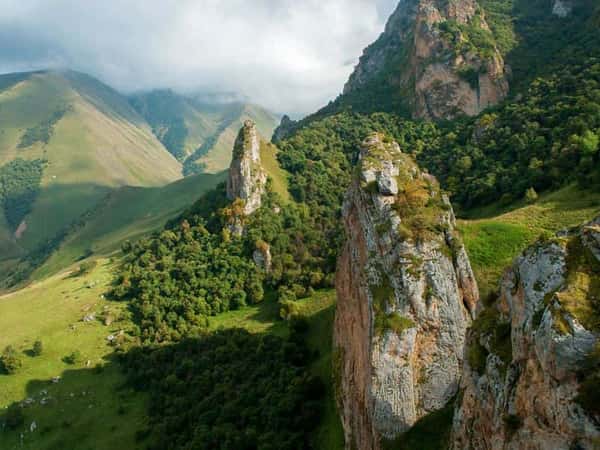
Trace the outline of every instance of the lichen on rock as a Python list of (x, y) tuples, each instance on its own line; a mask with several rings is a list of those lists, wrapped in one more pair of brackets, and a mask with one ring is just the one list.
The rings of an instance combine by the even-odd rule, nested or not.
[(336, 348), (343, 357), (340, 363), (339, 404), (348, 448), (379, 449), (382, 440), (393, 439), (410, 428), (415, 422), (429, 413), (442, 409), (457, 393), (462, 364), (465, 335), (477, 307), (478, 292), (467, 256), (455, 230), (455, 219), (447, 197), (442, 193), (435, 178), (421, 171), (410, 156), (402, 152), (398, 144), (378, 133), (366, 138), (362, 146), (356, 175), (345, 199), (343, 211), (347, 240), (339, 260), (336, 282), (338, 301), (334, 330)]

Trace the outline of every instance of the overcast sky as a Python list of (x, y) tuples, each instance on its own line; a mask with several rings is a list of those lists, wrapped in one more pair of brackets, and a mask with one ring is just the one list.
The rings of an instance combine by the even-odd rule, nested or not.
[(306, 114), (325, 104), (339, 93), (363, 49), (379, 35), (398, 0), (18, 0), (0, 0), (0, 73), (47, 68), (70, 68), (91, 74), (124, 92), (166, 87), (181, 91), (236, 92), (279, 113)]

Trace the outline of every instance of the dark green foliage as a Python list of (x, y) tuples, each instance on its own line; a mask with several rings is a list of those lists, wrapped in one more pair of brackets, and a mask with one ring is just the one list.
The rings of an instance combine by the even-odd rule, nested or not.
[(52, 136), (55, 124), (69, 111), (69, 107), (61, 107), (52, 113), (50, 117), (33, 127), (27, 129), (21, 137), (18, 148), (26, 148), (38, 142), (45, 144), (47, 144)]
[[(294, 300), (308, 296), (312, 289), (331, 286), (336, 260), (336, 247), (330, 247), (320, 226), (304, 205), (284, 204), (271, 190), (263, 197), (263, 207), (245, 219), (245, 232), (242, 238), (231, 237), (226, 225), (240, 215), (235, 202), (231, 204), (226, 200), (223, 185), (201, 199), (194, 207), (167, 225), (164, 231), (133, 245), (126, 244), (123, 249), (128, 255), (112, 292), (116, 297), (129, 299), (144, 342), (170, 341), (197, 334), (207, 327), (207, 317), (261, 301), (264, 294), (264, 285), (280, 293), (280, 300)], [(268, 243), (272, 256), (272, 269), (269, 274), (263, 273), (252, 260), (252, 254), (259, 243)]]
[(418, 421), (410, 430), (393, 440), (384, 440), (381, 442), (383, 450), (446, 450), (450, 441), (450, 435), (452, 426), (454, 411), (454, 401), (450, 401), (445, 407), (438, 411), (429, 414)]
[(22, 364), (22, 358), (18, 351), (12, 346), (7, 346), (4, 350), (0, 356), (0, 366), (5, 374), (13, 374), (21, 368)]
[(78, 364), (82, 362), (83, 358), (80, 351), (76, 350), (71, 353), (63, 358), (63, 361), (67, 364), (71, 365)]
[(308, 373), (309, 352), (301, 335), (292, 334), (288, 340), (269, 335), (254, 335), (242, 330), (227, 330), (196, 339), (185, 340), (176, 345), (147, 349), (136, 348), (124, 357), (124, 364), (128, 371), (130, 383), (138, 389), (149, 391), (150, 397), (150, 425), (147, 433), (139, 435), (149, 449), (244, 450), (299, 450), (309, 448), (310, 433), (318, 424), (321, 408), (320, 401), (324, 387), (321, 381)]
[(22, 407), (16, 403), (12, 403), (6, 410), (5, 416), (5, 420), (6, 426), (10, 429), (16, 429), (22, 426), (25, 422), (25, 418)]
[(80, 264), (77, 270), (73, 272), (72, 276), (77, 277), (82, 276), (92, 271), (97, 265), (97, 261), (95, 260), (88, 260), (90, 261), (85, 261)]
[(0, 168), (0, 200), (8, 223), (12, 230), (16, 230), (19, 225), (25, 216), (31, 211), (32, 205), (38, 194), (45, 162), (39, 159), (33, 160), (26, 160), (18, 158)]
[(589, 59), (581, 65), (565, 67), (548, 77), (535, 80), (520, 101), (506, 103), (493, 112), (474, 119), (466, 119), (445, 125), (438, 145), (429, 145), (418, 157), (419, 161), (440, 179), (442, 185), (453, 193), (453, 200), (465, 208), (486, 204), (507, 196), (513, 201), (522, 198), (529, 187), (538, 192), (559, 187), (569, 182), (578, 181), (585, 184), (600, 184), (598, 166), (600, 161), (596, 141), (600, 127), (600, 59)]
[(467, 355), (470, 368), (475, 371), (480, 375), (484, 374), (489, 353), (485, 347), (480, 344), (478, 340), (476, 340), (468, 347)]
[(482, 311), (472, 325), (471, 342), (472, 342), (468, 351), (468, 356), (470, 365), (481, 374), (485, 367), (485, 360), (487, 357), (488, 349), (480, 345), (480, 337), (485, 336), (489, 336), (489, 351), (499, 357), (503, 363), (502, 370), (506, 371), (512, 360), (511, 322), (503, 321), (498, 311), (495, 306), (489, 306)]
[(40, 356), (43, 352), (43, 344), (41, 340), (36, 340), (32, 348), (31, 354), (34, 356)]
[(312, 123), (298, 130), (289, 138), (279, 143), (280, 150), (279, 159), (282, 167), (290, 172), (290, 191), (297, 201), (306, 203), (318, 229), (324, 234), (330, 246), (337, 254), (343, 235), (339, 218), (343, 198), (350, 182), (352, 166), (356, 162), (360, 145), (371, 132), (381, 132), (390, 136), (399, 143), (403, 151), (417, 154), (430, 145), (434, 145), (439, 135), (436, 125), (428, 123), (417, 123), (404, 120), (389, 114), (379, 113), (368, 116), (348, 113), (342, 113)]
[(598, 343), (587, 357), (579, 374), (581, 385), (580, 383), (579, 393), (577, 400), (588, 413), (600, 417), (600, 345)]

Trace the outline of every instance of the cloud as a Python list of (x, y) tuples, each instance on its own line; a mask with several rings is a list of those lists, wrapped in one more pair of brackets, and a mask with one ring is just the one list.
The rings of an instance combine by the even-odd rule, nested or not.
[(60, 0), (0, 0), (0, 72), (46, 68), (70, 68), (88, 73), (125, 92), (167, 87), (182, 91), (223, 92), (236, 93), (279, 112), (290, 112), (297, 115), (312, 112), (337, 95), (365, 46), (378, 37), (397, 0), (161, 0), (106, 0), (102, 1)]

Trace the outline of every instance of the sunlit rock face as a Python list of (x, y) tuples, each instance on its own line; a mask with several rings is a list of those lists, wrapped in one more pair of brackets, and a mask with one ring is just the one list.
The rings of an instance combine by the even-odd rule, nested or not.
[(227, 197), (231, 200), (241, 199), (244, 203), (244, 213), (247, 215), (251, 214), (261, 206), (261, 199), (266, 187), (267, 175), (261, 165), (260, 158), (260, 143), (255, 124), (251, 121), (246, 121), (239, 133), (234, 145), (232, 161), (230, 166), (227, 184)]
[[(359, 90), (373, 82), (380, 83), (389, 83), (416, 118), (439, 119), (450, 119), (460, 115), (476, 115), (486, 108), (500, 102), (509, 92), (504, 61), (495, 44), (483, 12), (475, 0), (402, 0), (390, 18), (381, 37), (365, 51), (344, 89), (345, 94)], [(471, 34), (483, 32), (488, 38), (479, 48), (471, 44)]]
[(421, 417), (444, 407), (457, 393), (463, 361), (465, 334), (478, 305), (478, 291), (466, 253), (455, 229), (455, 219), (449, 202), (433, 176), (421, 172), (410, 156), (402, 152), (397, 144), (375, 133), (363, 143), (357, 171), (344, 203), (343, 216), (347, 240), (339, 260), (336, 281), (338, 300), (334, 330), (336, 352), (334, 359), (337, 395), (348, 449), (380, 449), (382, 440), (392, 439), (408, 429)]
[(484, 311), (474, 325), (470, 337), (461, 387), (462, 394), (454, 416), (453, 449), (542, 450), (597, 449), (600, 442), (600, 417), (594, 417), (579, 404), (578, 397), (584, 377), (582, 373), (592, 352), (598, 352), (598, 334), (597, 304), (600, 292), (600, 218), (574, 231), (561, 233), (553, 238), (541, 241), (524, 252), (503, 276), (498, 300)]

